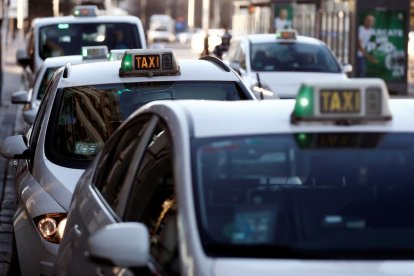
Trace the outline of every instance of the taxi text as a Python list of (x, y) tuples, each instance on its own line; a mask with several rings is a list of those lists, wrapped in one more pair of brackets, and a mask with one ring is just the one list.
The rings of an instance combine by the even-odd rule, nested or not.
[(320, 109), (321, 113), (359, 113), (361, 105), (360, 103), (361, 99), (360, 98), (360, 90), (321, 90), (320, 93)]

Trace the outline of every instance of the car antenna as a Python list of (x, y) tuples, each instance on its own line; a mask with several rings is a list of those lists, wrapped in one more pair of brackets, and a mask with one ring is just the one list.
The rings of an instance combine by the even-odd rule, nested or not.
[(260, 89), (261, 100), (264, 100), (264, 98), (261, 82), (260, 77), (258, 71), (256, 74), (258, 85), (258, 86)]

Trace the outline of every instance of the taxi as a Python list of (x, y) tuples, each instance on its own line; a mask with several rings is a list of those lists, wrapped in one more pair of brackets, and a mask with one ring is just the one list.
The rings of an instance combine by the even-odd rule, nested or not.
[(118, 60), (122, 60), (126, 49), (114, 49), (110, 51), (108, 58), (108, 60), (113, 61)]
[(11, 159), (20, 159), (15, 178), (17, 190), (18, 206), (14, 219), (14, 227), (18, 257), (22, 274), (49, 275), (60, 243), (65, 233), (66, 216), (75, 186), (81, 175), (112, 134), (133, 111), (148, 102), (165, 99), (205, 99), (221, 101), (254, 100), (253, 96), (237, 75), (217, 59), (207, 58), (203, 60), (177, 61), (174, 53), (171, 49), (153, 50), (134, 49), (125, 51), (123, 61), (107, 61), (66, 66), (56, 71), (47, 88), (30, 132), (25, 136), (20, 135), (8, 137), (0, 145), (0, 153), (3, 157)]
[(327, 45), (321, 41), (314, 38), (303, 36), (299, 36), (295, 30), (284, 30), (273, 34), (256, 34), (237, 37), (232, 39), (228, 52), (223, 58), (231, 67), (239, 73), (242, 78), (255, 94), (257, 98), (263, 99), (282, 98), (295, 98), (298, 90), (302, 82), (307, 79), (313, 80), (316, 79), (333, 81), (342, 80), (347, 78), (346, 74), (352, 72), (352, 66), (348, 64), (342, 66)]
[(38, 110), (41, 101), (52, 76), (59, 68), (64, 66), (68, 63), (73, 65), (90, 62), (101, 61), (106, 60), (108, 55), (108, 50), (106, 46), (92, 46), (86, 47), (82, 47), (82, 55), (77, 55), (47, 58), (37, 73), (33, 83), (33, 87), (29, 91), (21, 90), (12, 94), (11, 102), (14, 104), (25, 104), (24, 108), (19, 112), (23, 115), (21, 117), (27, 125), (32, 125)]
[(414, 126), (410, 121), (414, 114), (414, 100), (389, 100), (385, 83), (379, 79), (361, 79), (334, 82), (308, 81), (300, 87), (296, 100), (243, 102), (232, 103), (200, 101), (153, 102), (136, 111), (110, 138), (78, 183), (70, 208), (65, 232), (54, 271), (60, 275), (97, 274), (113, 275), (120, 272), (139, 275), (150, 272), (155, 275), (407, 275), (413, 272), (414, 243), (412, 233), (414, 229), (413, 208)]
[(114, 49), (137, 48), (146, 48), (146, 43), (145, 34), (140, 19), (134, 16), (120, 16), (98, 15), (96, 6), (76, 6), (72, 16), (46, 17), (33, 20), (28, 36), (27, 48), (18, 50), (16, 54), (16, 59), (20, 65), (24, 67), (29, 66), (33, 74), (37, 73), (45, 59), (49, 57), (76, 55), (81, 54), (81, 46), (88, 46), (105, 45), (110, 50)]

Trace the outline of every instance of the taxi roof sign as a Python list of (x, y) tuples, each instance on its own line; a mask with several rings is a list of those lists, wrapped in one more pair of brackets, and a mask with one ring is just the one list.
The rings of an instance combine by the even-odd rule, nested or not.
[(76, 5), (73, 11), (73, 15), (76, 17), (90, 17), (97, 16), (98, 12), (98, 9), (96, 5), (78, 5), (77, 7)]
[(339, 123), (355, 123), (367, 121), (383, 121), (392, 119), (388, 103), (389, 99), (387, 87), (382, 79), (351, 79), (340, 81), (308, 81), (302, 84), (297, 95), (294, 111), (291, 116), (292, 123), (304, 121), (329, 121)]
[(94, 59), (107, 59), (108, 57), (108, 47), (104, 45), (100, 45), (98, 46), (83, 46), (82, 49), (82, 53), (83, 59), (87, 60)]
[(285, 29), (283, 30), (277, 31), (276, 36), (277, 39), (291, 39), (295, 40), (297, 36), (297, 31), (294, 29)]
[(145, 76), (149, 77), (154, 76), (180, 75), (180, 69), (177, 62), (175, 55), (172, 49), (140, 49), (126, 50), (121, 63), (121, 67), (119, 71), (120, 77), (128, 77)]
[(108, 60), (113, 61), (118, 60), (122, 60), (126, 50), (124, 49), (114, 49), (110, 51), (108, 58)]

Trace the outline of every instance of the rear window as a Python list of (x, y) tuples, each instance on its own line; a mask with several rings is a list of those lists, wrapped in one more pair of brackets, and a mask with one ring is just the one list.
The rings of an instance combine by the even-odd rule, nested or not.
[[(57, 103), (51, 116), (54, 120), (51, 133), (46, 136), (51, 140), (45, 144), (50, 145), (47, 150), (50, 159), (59, 164), (63, 164), (70, 167), (84, 166), (94, 158), (108, 138), (125, 119), (138, 108), (151, 101), (160, 100), (199, 99), (226, 101), (234, 101), (247, 99), (238, 85), (234, 82), (149, 82), (145, 83), (124, 83), (75, 87), (65, 88), (59, 91)], [(82, 163), (78, 161), (87, 161)]]
[(414, 176), (414, 133), (298, 133), (294, 134), (284, 134), (193, 139), (192, 164), (196, 208), (201, 238), (206, 254), (214, 256), (262, 258), (375, 259), (414, 258), (414, 241), (412, 237), (414, 226), (412, 211), (414, 207), (414, 188), (412, 180)]
[(295, 43), (287, 42), (285, 43), (270, 43), (252, 44), (251, 49), (251, 68), (255, 71), (288, 71), (311, 72), (338, 73), (341, 71), (338, 62), (326, 45), (321, 45), (302, 43)]
[(81, 46), (87, 46), (106, 45), (109, 50), (113, 49), (142, 48), (142, 46), (136, 25), (127, 23), (75, 23), (73, 24), (62, 23), (58, 24), (50, 25), (40, 28), (39, 46), (40, 56), (43, 60), (49, 57), (72, 55), (81, 55)]

